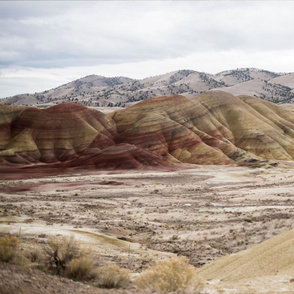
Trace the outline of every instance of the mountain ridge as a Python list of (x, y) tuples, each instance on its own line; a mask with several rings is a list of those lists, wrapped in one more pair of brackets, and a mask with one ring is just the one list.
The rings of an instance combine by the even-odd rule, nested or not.
[(153, 97), (167, 95), (176, 95), (180, 94), (189, 97), (194, 97), (202, 93), (212, 90), (224, 90), (234, 95), (248, 95), (256, 97), (276, 103), (294, 103), (294, 73), (277, 73), (255, 68), (240, 68), (242, 69), (227, 70), (216, 74), (212, 74), (190, 70), (180, 70), (160, 75), (139, 79), (133, 79), (125, 77), (106, 77), (95, 75), (90, 75), (65, 84), (53, 89), (33, 94), (23, 94), (1, 99), (0, 103), (31, 106), (45, 107), (66, 102), (72, 102), (91, 107), (128, 107), (140, 101)]

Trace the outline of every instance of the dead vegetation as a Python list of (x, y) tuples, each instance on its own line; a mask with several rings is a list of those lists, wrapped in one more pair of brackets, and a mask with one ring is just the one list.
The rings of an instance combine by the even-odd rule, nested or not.
[(176, 257), (166, 261), (158, 263), (148, 269), (139, 276), (136, 281), (138, 288), (152, 292), (156, 291), (163, 292), (189, 293), (187, 292), (197, 293), (203, 285), (201, 280), (196, 278), (196, 272), (195, 268), (188, 263), (188, 259), (183, 257)]
[(5, 236), (0, 238), (0, 261), (5, 262), (15, 262), (16, 257), (17, 257), (19, 240), (16, 236), (11, 236), (5, 235)]

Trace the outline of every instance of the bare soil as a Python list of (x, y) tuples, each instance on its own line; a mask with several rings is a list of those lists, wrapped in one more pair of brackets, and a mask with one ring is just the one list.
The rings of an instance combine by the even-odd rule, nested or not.
[[(292, 168), (252, 169), (246, 167), (207, 166), (198, 168), (168, 172), (135, 171), (131, 172), (99, 172), (84, 174), (72, 174), (15, 180), (0, 180), (0, 230), (1, 236), (8, 233), (17, 235), (21, 239), (23, 248), (46, 245), (48, 235), (74, 235), (82, 245), (90, 250), (94, 261), (99, 265), (114, 263), (130, 270), (133, 275), (138, 274), (156, 261), (176, 255), (183, 255), (188, 257), (192, 265), (200, 267), (223, 256), (241, 251), (294, 227), (294, 174)], [(96, 293), (92, 286), (82, 284), (81, 293)], [(6, 275), (11, 269), (1, 265), (0, 277)], [(259, 293), (260, 285), (255, 289), (251, 282), (250, 289)], [(18, 268), (11, 271), (15, 276), (19, 275)], [(209, 285), (209, 294), (214, 292), (213, 286)], [(244, 294), (247, 286), (242, 285)]]

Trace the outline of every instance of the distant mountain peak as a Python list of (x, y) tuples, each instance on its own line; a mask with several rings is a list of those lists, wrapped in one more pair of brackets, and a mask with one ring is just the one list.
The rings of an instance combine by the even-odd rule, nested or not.
[(255, 68), (238, 68), (220, 72), (216, 74), (210, 74), (188, 69), (184, 69), (171, 72), (142, 79), (133, 79), (121, 76), (111, 77), (107, 77), (100, 75), (89, 75), (65, 84), (53, 89), (33, 94), (24, 94), (2, 99), (1, 103), (20, 105), (47, 107), (56, 104), (67, 102), (74, 102), (85, 106), (100, 107), (111, 107), (116, 106), (123, 107), (128, 106), (151, 97), (166, 95), (183, 95), (187, 97), (194, 97), (204, 92), (214, 89), (222, 89), (234, 95), (249, 95), (273, 102), (278, 103), (290, 103), (294, 101), (294, 73), (277, 73), (266, 70)]

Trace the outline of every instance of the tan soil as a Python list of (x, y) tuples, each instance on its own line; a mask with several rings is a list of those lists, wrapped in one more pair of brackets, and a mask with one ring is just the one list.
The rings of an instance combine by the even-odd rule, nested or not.
[[(142, 171), (119, 173), (102, 172), (26, 179), (0, 182), (0, 223), (0, 234), (9, 233), (19, 235), (24, 248), (36, 245), (44, 246), (49, 235), (74, 235), (84, 247), (91, 249), (95, 262), (100, 265), (111, 262), (130, 269), (133, 274), (139, 273), (155, 261), (179, 254), (187, 256), (195, 267), (200, 267), (227, 255), (241, 251), (270, 238), (294, 228), (293, 218), (294, 212), (294, 176), (293, 169), (250, 169), (245, 167), (207, 166), (194, 169), (171, 172), (158, 172)], [(290, 283), (291, 277), (278, 277), (272, 279), (268, 277), (254, 278), (250, 282), (236, 281), (224, 284), (208, 281), (205, 292), (216, 293), (224, 288), (225, 293), (275, 293), (270, 290), (279, 288), (280, 293), (289, 293), (294, 283)], [(0, 271), (3, 275), (7, 274), (7, 270), (2, 267)]]

